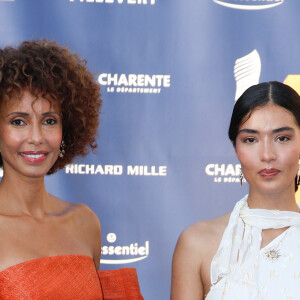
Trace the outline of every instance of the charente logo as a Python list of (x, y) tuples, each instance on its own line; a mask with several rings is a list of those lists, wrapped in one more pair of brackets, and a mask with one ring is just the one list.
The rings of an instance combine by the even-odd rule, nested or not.
[[(101, 247), (101, 257), (100, 264), (124, 264), (133, 263), (145, 259), (149, 256), (149, 241), (146, 241), (144, 245), (142, 246), (135, 242), (128, 245), (105, 245)], [(108, 233), (106, 237), (108, 243), (111, 244), (115, 243), (117, 239), (117, 235), (114, 233)], [(123, 258), (119, 259), (120, 255)]]
[(162, 89), (171, 87), (171, 74), (137, 74), (101, 73), (98, 77), (98, 81), (101, 86), (106, 88), (107, 93), (132, 93), (136, 94), (139, 93), (153, 94), (157, 94), (161, 93)]
[(284, 0), (212, 0), (216, 3), (220, 5), (234, 9), (249, 10), (258, 10), (267, 9), (275, 7), (284, 3)]

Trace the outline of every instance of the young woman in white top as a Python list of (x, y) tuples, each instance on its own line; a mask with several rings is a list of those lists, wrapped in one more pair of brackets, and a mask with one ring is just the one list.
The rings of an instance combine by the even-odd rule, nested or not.
[(249, 87), (237, 101), (233, 110), (229, 131), (229, 137), (233, 144), (235, 152), (241, 164), (241, 172), (249, 184), (249, 194), (237, 203), (232, 212), (212, 220), (199, 222), (184, 230), (177, 243), (173, 258), (171, 300), (188, 300), (255, 299), (259, 300), (290, 299), (300, 299), (300, 215), (295, 196), (299, 183), (300, 129), (300, 97), (291, 87), (278, 82), (268, 82)]

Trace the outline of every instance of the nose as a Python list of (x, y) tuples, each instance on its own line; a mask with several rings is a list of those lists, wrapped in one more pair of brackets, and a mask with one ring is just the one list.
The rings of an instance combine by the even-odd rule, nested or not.
[(29, 134), (29, 139), (30, 143), (35, 144), (33, 145), (38, 145), (42, 144), (44, 139), (43, 132), (41, 126), (39, 126), (39, 124), (34, 123), (33, 125), (32, 123)]
[(276, 159), (276, 151), (275, 147), (272, 142), (273, 141), (267, 140), (265, 140), (261, 145), (261, 157), (262, 161), (268, 162), (272, 161)]

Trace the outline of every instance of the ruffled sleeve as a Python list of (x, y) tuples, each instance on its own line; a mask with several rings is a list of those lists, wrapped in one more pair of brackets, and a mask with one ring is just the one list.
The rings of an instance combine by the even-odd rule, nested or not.
[(105, 270), (97, 271), (100, 281), (102, 289), (103, 297), (104, 300), (142, 300), (144, 299), (140, 291), (136, 269), (132, 268), (121, 268), (123, 269), (109, 270)]

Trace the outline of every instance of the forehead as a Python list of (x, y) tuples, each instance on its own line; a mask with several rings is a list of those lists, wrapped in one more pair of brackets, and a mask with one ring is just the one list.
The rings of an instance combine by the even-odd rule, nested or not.
[(32, 111), (37, 112), (35, 113), (48, 111), (50, 110), (53, 111), (60, 113), (61, 112), (61, 108), (60, 104), (49, 97), (44, 98), (40, 95), (36, 96), (30, 93), (30, 92), (26, 90), (21, 93), (23, 94), (13, 96), (12, 98), (4, 102), (1, 110), (4, 114), (5, 112), (18, 111), (26, 112), (30, 113)]
[(299, 127), (293, 114), (293, 113), (280, 106), (273, 104), (269, 104), (261, 107), (256, 107), (252, 112), (245, 117), (246, 121), (241, 124), (240, 129), (247, 128), (249, 127), (258, 129), (260, 128), (265, 129), (270, 128), (279, 128), (288, 126), (291, 127)]

